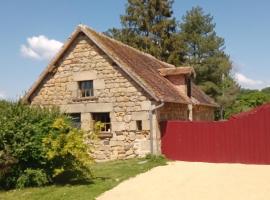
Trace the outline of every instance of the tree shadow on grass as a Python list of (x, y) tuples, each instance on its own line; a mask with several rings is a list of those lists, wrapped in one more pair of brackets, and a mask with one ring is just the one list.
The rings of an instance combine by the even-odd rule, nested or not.
[(61, 174), (55, 177), (53, 181), (55, 185), (61, 185), (59, 186), (68, 185), (86, 185), (95, 184), (96, 181), (105, 181), (113, 178), (109, 177), (99, 176), (87, 175), (72, 171), (73, 172), (69, 171)]

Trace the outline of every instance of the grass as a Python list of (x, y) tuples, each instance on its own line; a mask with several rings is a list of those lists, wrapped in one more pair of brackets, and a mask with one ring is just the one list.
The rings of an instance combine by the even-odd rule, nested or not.
[(94, 199), (102, 193), (114, 187), (123, 181), (140, 173), (146, 172), (147, 171), (154, 167), (166, 164), (166, 160), (161, 157), (157, 157), (149, 156), (148, 158), (142, 159), (133, 159), (121, 161), (115, 161), (93, 164), (92, 171), (95, 176), (92, 183), (85, 184), (69, 185), (55, 185), (37, 188), (28, 188), (20, 190), (0, 191), (0, 200), (4, 199), (7, 200), (67, 200), (89, 200)]

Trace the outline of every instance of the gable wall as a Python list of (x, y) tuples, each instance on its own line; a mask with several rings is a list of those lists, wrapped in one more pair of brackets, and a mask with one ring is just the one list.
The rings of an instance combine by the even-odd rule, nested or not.
[[(49, 74), (30, 99), (32, 105), (38, 105), (49, 106), (53, 105), (60, 106), (61, 110), (68, 113), (73, 113), (82, 112), (82, 126), (88, 130), (91, 118), (90, 112), (110, 112), (111, 123), (111, 127), (114, 137), (101, 140), (96, 145), (97, 150), (94, 157), (99, 160), (110, 159), (129, 158), (144, 155), (150, 151), (149, 144), (149, 110), (151, 106), (150, 97), (129, 77), (117, 66), (114, 65), (113, 62), (84, 35), (80, 35), (73, 43), (68, 50), (56, 65), (57, 67), (53, 73)], [(94, 85), (94, 95), (96, 99), (87, 100), (77, 99), (78, 80), (89, 79), (93, 79)], [(142, 123), (144, 131), (140, 132), (136, 131), (136, 120), (142, 120)]]

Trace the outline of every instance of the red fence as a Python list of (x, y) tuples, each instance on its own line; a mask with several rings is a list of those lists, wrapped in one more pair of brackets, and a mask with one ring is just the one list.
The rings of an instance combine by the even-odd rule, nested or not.
[(270, 164), (270, 104), (266, 104), (251, 111), (233, 116), (230, 120), (221, 122), (196, 122), (174, 121), (169, 121), (161, 123), (162, 129), (162, 153), (170, 159), (176, 160), (191, 161), (212, 162), (237, 163)]

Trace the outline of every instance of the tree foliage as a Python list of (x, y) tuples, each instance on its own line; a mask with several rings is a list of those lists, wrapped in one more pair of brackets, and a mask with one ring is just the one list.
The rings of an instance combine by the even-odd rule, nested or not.
[(122, 26), (120, 29), (113, 28), (106, 33), (116, 39), (145, 52), (149, 53), (162, 60), (177, 66), (184, 65), (189, 65), (194, 67), (197, 75), (195, 81), (205, 92), (216, 100), (221, 106), (221, 111), (228, 107), (234, 101), (239, 88), (231, 74), (232, 65), (229, 57), (225, 52), (225, 43), (223, 38), (217, 35), (213, 18), (210, 14), (205, 14), (202, 8), (195, 7), (185, 13), (181, 21), (177, 22), (173, 15), (172, 4), (173, 6), (173, 0), (128, 0), (126, 8), (125, 14), (120, 17)]
[(223, 51), (225, 47), (224, 44), (224, 39), (218, 36), (215, 31), (215, 24), (213, 21), (213, 17), (209, 14), (205, 14), (201, 7), (194, 7), (189, 12), (188, 10), (180, 25), (181, 30), (179, 34), (181, 35), (185, 45), (186, 49), (186, 62), (190, 65), (194, 67), (197, 75), (196, 79), (196, 83), (203, 86), (204, 90), (210, 94), (215, 97), (219, 92), (220, 88), (219, 84), (221, 84), (222, 80), (222, 76), (229, 77), (232, 66), (228, 55)]
[(172, 0), (128, 0), (125, 14), (120, 16), (122, 27), (121, 29), (111, 28), (113, 29), (108, 30), (107, 34), (114, 38), (123, 42), (138, 49), (151, 54), (156, 57), (162, 60), (172, 62), (179, 63), (178, 56), (175, 51), (180, 55), (182, 50), (181, 45), (177, 46), (179, 42), (178, 37), (176, 34), (176, 30), (177, 26), (175, 18), (173, 16), (172, 6), (173, 2)]
[(32, 107), (18, 103), (0, 101), (0, 186), (3, 188), (9, 188), (29, 186), (38, 186), (49, 183), (55, 182), (57, 177), (64, 173), (78, 171), (87, 174), (90, 157), (87, 153), (87, 145), (83, 142), (84, 134), (83, 132), (71, 126), (70, 120), (55, 109), (44, 109), (37, 107)]
[(239, 90), (239, 87), (236, 83), (231, 74), (232, 65), (229, 56), (224, 52), (225, 46), (224, 39), (218, 36), (215, 30), (215, 24), (213, 21), (213, 17), (209, 14), (205, 14), (202, 8), (198, 7), (194, 7), (189, 11), (184, 16), (180, 25), (180, 34), (186, 49), (186, 55), (185, 53), (186, 62), (189, 65), (194, 67), (197, 75), (195, 81), (207, 94), (211, 96), (220, 104), (221, 112), (221, 117), (223, 117), (223, 113), (222, 111), (233, 103)]
[(226, 109), (225, 117), (228, 118), (232, 115), (235, 114), (242, 112), (244, 112), (261, 105), (265, 103), (266, 103), (270, 102), (270, 95), (269, 90), (270, 89), (266, 88), (261, 91), (256, 90), (252, 90), (242, 89), (240, 93), (238, 94), (236, 99), (234, 103), (230, 106), (229, 106), (227, 110)]

